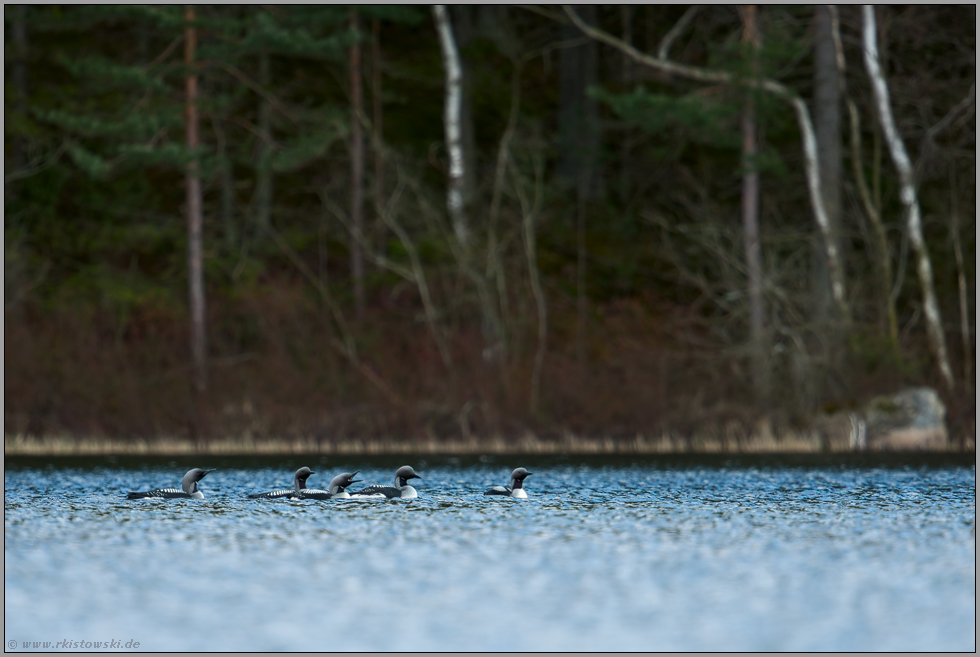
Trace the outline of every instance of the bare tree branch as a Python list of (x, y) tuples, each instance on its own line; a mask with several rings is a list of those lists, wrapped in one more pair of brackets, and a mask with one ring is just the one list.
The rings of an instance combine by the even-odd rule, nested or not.
[(45, 162), (38, 164), (36, 159), (29, 163), (31, 167), (12, 172), (4, 176), (4, 183), (6, 184), (19, 180), (31, 177), (49, 168), (55, 164), (67, 150), (68, 144), (68, 140), (64, 140), (61, 145)]
[(385, 209), (380, 209), (382, 220), (397, 236), (408, 254), (412, 269), (402, 266), (375, 252), (363, 234), (356, 234), (351, 222), (341, 207), (321, 191), (319, 193), (324, 206), (336, 217), (362, 246), (370, 259), (377, 264), (393, 272), (417, 286), (422, 301), (427, 323), (447, 370), (454, 373), (454, 365), (443, 335), (438, 325), (438, 312), (431, 298), (427, 280), (416, 245), (406, 231), (396, 219), (394, 210), (406, 185), (399, 169), (399, 181)]
[(205, 60), (198, 63), (199, 68), (210, 66), (219, 68), (231, 74), (257, 94), (266, 100), (284, 116), (290, 120), (294, 126), (298, 126), (297, 118), (291, 113), (275, 95), (269, 92), (236, 67), (219, 61), (209, 60)]
[(879, 212), (872, 200), (871, 193), (866, 181), (862, 165), (860, 126), (860, 116), (857, 106), (848, 93), (846, 82), (846, 61), (840, 31), (839, 13), (835, 5), (829, 5), (832, 23), (832, 36), (835, 48), (841, 91), (848, 108), (850, 123), (851, 160), (862, 204), (874, 230), (875, 241), (879, 292), (887, 319), (889, 336), (894, 348), (898, 347), (897, 313), (895, 307), (896, 296), (892, 291), (892, 273), (886, 231)]
[(497, 295), (501, 307), (502, 323), (506, 320), (507, 295), (506, 291), (505, 272), (500, 262), (500, 247), (497, 234), (505, 173), (510, 159), (509, 151), (511, 142), (515, 133), (520, 103), (520, 80), (524, 62), (520, 60), (514, 63), (511, 84), (511, 102), (507, 125), (500, 139), (490, 208), (487, 253), (487, 278), (494, 277), (497, 284)]
[(975, 83), (973, 83), (966, 97), (956, 105), (938, 122), (931, 128), (927, 132), (928, 138), (932, 140), (949, 127), (959, 118), (975, 107)]
[(669, 50), (673, 43), (692, 20), (700, 7), (699, 5), (692, 5), (682, 16), (670, 31), (664, 36), (659, 45), (658, 50), (658, 58), (665, 60), (668, 58)]
[(808, 108), (805, 103), (795, 92), (778, 82), (767, 78), (739, 78), (727, 72), (691, 66), (644, 54), (632, 46), (601, 30), (585, 23), (569, 5), (564, 5), (565, 12), (576, 26), (587, 35), (628, 55), (640, 63), (663, 72), (701, 82), (731, 85), (741, 85), (747, 88), (763, 90), (774, 94), (790, 103), (794, 109), (802, 137), (805, 169), (812, 209), (826, 249), (834, 299), (840, 308), (843, 317), (849, 317), (847, 306), (841, 256), (833, 241), (831, 228), (822, 199), (816, 140)]
[(529, 404), (530, 412), (535, 415), (539, 408), (542, 371), (547, 348), (548, 317), (546, 300), (540, 278), (540, 273), (537, 261), (536, 230), (536, 223), (542, 196), (543, 164), (539, 156), (535, 160), (535, 189), (533, 202), (529, 201), (520, 179), (519, 173), (512, 161), (509, 166), (514, 180), (513, 185), (521, 206), (523, 217), (523, 233), (531, 287), (535, 300), (538, 319), (538, 341), (533, 364)]
[(355, 345), (342, 312), (329, 290), (309, 268), (299, 255), (293, 250), (277, 230), (270, 225), (266, 228), (268, 233), (287, 257), (307, 279), (319, 293), (332, 315), (343, 342), (345, 356), (355, 363), (359, 362)]

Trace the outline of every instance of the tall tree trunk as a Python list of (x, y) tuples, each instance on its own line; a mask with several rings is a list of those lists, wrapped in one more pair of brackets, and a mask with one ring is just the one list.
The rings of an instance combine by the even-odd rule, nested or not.
[(955, 161), (950, 167), (951, 220), (950, 231), (953, 243), (956, 262), (957, 280), (960, 306), (961, 334), (963, 345), (964, 383), (968, 393), (972, 392), (973, 382), (972, 366), (973, 362), (968, 295), (968, 285), (966, 276), (960, 236), (958, 190), (956, 179)]
[[(763, 280), (759, 222), (759, 176), (757, 168), (757, 134), (755, 105), (752, 96), (748, 95), (742, 117), (742, 164), (743, 168), (742, 197), (743, 238), (748, 274), (748, 295), (750, 306), (750, 331), (753, 386), (757, 404), (763, 407), (768, 405), (769, 387), (764, 318)], [(745, 5), (742, 12), (743, 26), (743, 43), (747, 44), (752, 58), (756, 59), (761, 40), (756, 18), (756, 5)], [(757, 69), (757, 64), (754, 60), (752, 69)]]
[[(815, 28), (816, 38), (814, 62), (814, 126), (817, 144), (822, 196), (830, 230), (830, 237), (839, 251), (841, 247), (841, 82), (834, 37), (832, 10), (828, 5), (818, 5), (815, 10)], [(834, 319), (835, 309), (826, 260), (826, 249), (819, 244), (815, 251), (815, 271), (813, 285), (815, 297), (815, 313), (818, 324), (825, 327)]]
[(372, 64), (373, 144), (375, 174), (374, 179), (374, 201), (377, 217), (377, 227), (379, 250), (382, 255), (387, 255), (387, 236), (382, 214), (384, 203), (384, 168), (383, 145), (383, 112), (381, 67), (382, 57), (380, 43), (380, 19), (374, 18), (372, 24)]
[(873, 6), (865, 4), (862, 8), (863, 20), (863, 40), (866, 69), (871, 80), (879, 121), (894, 164), (899, 174), (901, 200), (906, 210), (907, 230), (916, 258), (917, 271), (922, 289), (924, 312), (929, 342), (945, 385), (951, 391), (955, 389), (954, 380), (947, 352), (941, 316), (935, 292), (931, 262), (922, 232), (921, 213), (914, 184), (913, 169), (904, 144), (899, 134), (893, 118), (888, 89), (878, 58), (875, 15)]
[(856, 105), (852, 99), (847, 98), (847, 110), (851, 120), (851, 159), (854, 169), (854, 177), (857, 181), (861, 203), (874, 231), (876, 270), (878, 281), (878, 294), (880, 298), (881, 313), (888, 325), (888, 338), (893, 349), (898, 350), (898, 317), (895, 311), (895, 300), (892, 296), (892, 274), (891, 257), (888, 253), (888, 238), (878, 210), (864, 177), (863, 160), (861, 154), (861, 119)]
[[(364, 150), (361, 123), (363, 112), (363, 102), (360, 41), (357, 37), (350, 48), (349, 59), (349, 68), (351, 107), (351, 211), (352, 233), (350, 241), (351, 273), (353, 284), (355, 315), (358, 321), (363, 320), (365, 303), (364, 294), (364, 262), (361, 242), (363, 238), (363, 196)], [(356, 35), (359, 31), (359, 17), (356, 10), (350, 10), (350, 28)]]
[[(272, 108), (270, 102), (263, 97), (260, 101), (259, 110), (259, 130), (261, 134), (258, 142), (257, 155), (256, 222), (260, 233), (264, 235), (271, 222), (273, 194), (273, 180), (271, 163), (272, 151), (270, 144), (271, 138), (271, 118)], [(264, 89), (268, 90), (271, 81), (270, 62), (269, 54), (263, 51), (259, 56), (259, 82)]]
[[(587, 94), (587, 89), (598, 82), (598, 50), (595, 42), (591, 41), (583, 45), (562, 49), (559, 58), (559, 151), (556, 174), (567, 188), (577, 188), (585, 201), (593, 201), (599, 192), (599, 172), (597, 167), (600, 138), (597, 101)], [(589, 24), (596, 24), (596, 5), (581, 5), (582, 19)], [(562, 29), (562, 38), (572, 40), (580, 34), (572, 26), (565, 25)], [(584, 180), (585, 188), (580, 187)]]
[(880, 208), (880, 188), (877, 178), (880, 171), (880, 143), (878, 126), (874, 127), (875, 140), (874, 153), (875, 189), (876, 195), (873, 199), (865, 178), (862, 152), (860, 116), (857, 106), (847, 91), (846, 80), (846, 60), (840, 33), (839, 13), (835, 5), (826, 6), (830, 15), (832, 40), (836, 53), (836, 64), (841, 95), (846, 104), (850, 121), (850, 155), (857, 185), (859, 198), (872, 227), (875, 250), (875, 268), (880, 300), (881, 316), (887, 324), (890, 343), (894, 352), (898, 354), (898, 340), (897, 319), (894, 300), (891, 293), (892, 279), (891, 266), (886, 231), (881, 219)]
[(895, 300), (892, 294), (892, 271), (886, 230), (879, 211), (880, 206), (876, 204), (868, 187), (863, 169), (862, 152), (860, 134), (860, 119), (857, 107), (853, 100), (849, 98), (847, 100), (850, 122), (851, 157), (860, 198), (873, 230), (876, 255), (876, 269), (882, 317), (886, 317), (889, 339), (892, 349), (897, 352), (899, 346), (898, 339), (897, 315), (895, 305)]
[(834, 12), (830, 6), (820, 5), (815, 7), (814, 96), (813, 104), (814, 126), (820, 175), (820, 191), (829, 227), (829, 234), (813, 240), (813, 270), (811, 282), (813, 316), (818, 348), (822, 352), (829, 369), (816, 378), (816, 387), (820, 396), (828, 395), (835, 378), (829, 374), (836, 370), (842, 356), (842, 335), (839, 324), (841, 319), (834, 298), (825, 240), (832, 243), (837, 253), (842, 253), (841, 182), (841, 73), (838, 67), (838, 53), (835, 41)]
[(444, 5), (434, 5), (432, 9), (439, 37), (446, 80), (444, 112), (444, 122), (446, 145), (450, 164), (447, 197), (447, 208), (456, 238), (461, 247), (466, 251), (470, 241), (470, 229), (464, 206), (465, 180), (465, 161), (463, 149), (461, 116), (462, 110), (462, 71), (460, 59), (448, 13)]
[[(188, 266), (189, 296), (191, 315), (191, 344), (194, 387), (199, 394), (205, 392), (207, 385), (206, 341), (205, 328), (205, 303), (203, 273), (202, 224), (202, 194), (198, 161), (196, 156), (187, 166), (185, 181), (188, 230)], [(185, 123), (187, 148), (194, 153), (199, 145), (197, 101), (197, 77), (194, 70), (196, 43), (195, 13), (193, 5), (186, 5), (185, 17), (187, 24), (185, 31), (185, 64), (189, 70), (186, 79), (186, 108)]]
[[(576, 307), (577, 311), (576, 330), (576, 355), (580, 366), (584, 367), (586, 363), (585, 339), (588, 303), (586, 285), (587, 271), (586, 221), (590, 202), (599, 197), (601, 176), (598, 170), (598, 154), (600, 139), (597, 101), (586, 93), (588, 88), (596, 84), (598, 76), (598, 45), (592, 40), (581, 46), (561, 49), (559, 63), (559, 151), (557, 170), (559, 181), (567, 188), (576, 189)], [(590, 25), (596, 24), (596, 5), (581, 5), (582, 19)], [(574, 27), (566, 25), (562, 27), (564, 39), (574, 39), (578, 34)]]

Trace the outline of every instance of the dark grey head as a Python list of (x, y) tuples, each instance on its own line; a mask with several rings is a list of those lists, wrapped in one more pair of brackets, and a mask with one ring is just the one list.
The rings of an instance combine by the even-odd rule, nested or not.
[(417, 478), (421, 479), (421, 477), (416, 473), (412, 467), (407, 465), (399, 468), (395, 474), (395, 484), (397, 488), (400, 488), (406, 486), (409, 479)]
[(343, 473), (338, 475), (331, 480), (328, 492), (332, 494), (337, 494), (343, 492), (349, 486), (360, 481), (353, 478), (360, 471), (356, 471), (352, 473)]
[(511, 479), (511, 486), (513, 489), (522, 488), (524, 479), (533, 474), (522, 467), (512, 470)]
[(312, 475), (316, 473), (307, 467), (302, 467), (296, 471), (294, 479), (294, 485), (297, 490), (304, 489), (306, 488), (306, 480)]
[(198, 491), (197, 482), (204, 478), (208, 473), (216, 471), (196, 468), (186, 473), (182, 480), (182, 488), (186, 493), (191, 494)]

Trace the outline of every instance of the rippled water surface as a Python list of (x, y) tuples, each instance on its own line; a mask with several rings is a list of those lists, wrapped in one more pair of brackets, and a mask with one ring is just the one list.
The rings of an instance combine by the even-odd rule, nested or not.
[[(212, 459), (157, 461), (7, 459), (5, 475), (5, 642), (81, 640), (135, 640), (148, 650), (961, 650), (976, 650), (975, 465), (961, 458), (826, 459), (726, 459), (451, 458), (348, 459), (312, 457), (289, 460)], [(293, 470), (305, 464), (317, 471), (309, 485), (324, 487), (340, 471), (359, 469), (365, 483), (388, 483), (402, 462), (413, 464), (422, 476), (417, 501), (250, 501), (245, 494), (291, 485)], [(185, 471), (194, 466), (221, 468), (201, 482), (206, 501), (125, 501), (125, 491), (177, 485)], [(527, 501), (483, 497), (485, 487), (505, 483), (512, 467), (531, 469)]]

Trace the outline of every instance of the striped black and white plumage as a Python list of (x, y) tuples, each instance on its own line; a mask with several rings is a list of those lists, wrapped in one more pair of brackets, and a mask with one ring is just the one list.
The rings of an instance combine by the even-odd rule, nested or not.
[(527, 499), (527, 494), (523, 488), (523, 483), (524, 479), (532, 474), (522, 467), (514, 470), (511, 475), (511, 482), (510, 486), (495, 486), (486, 491), (483, 495), (507, 496), (522, 499)]
[(403, 466), (395, 472), (394, 486), (372, 485), (356, 492), (350, 493), (351, 499), (390, 499), (394, 498), (413, 499), (418, 497), (417, 491), (407, 483), (409, 479), (417, 478), (422, 479), (411, 466)]
[(293, 490), (285, 489), (265, 493), (248, 495), (250, 498), (273, 499), (289, 498), (294, 499), (345, 499), (350, 497), (345, 488), (358, 481), (353, 477), (358, 473), (342, 473), (332, 479), (328, 490), (306, 488), (306, 482), (309, 477), (316, 473), (306, 466), (296, 471), (294, 478), (294, 486)]
[(182, 480), (182, 489), (170, 488), (166, 488), (143, 492), (129, 492), (126, 499), (204, 499), (204, 494), (198, 489), (198, 482), (202, 479), (209, 473), (216, 471), (196, 468), (186, 473)]

